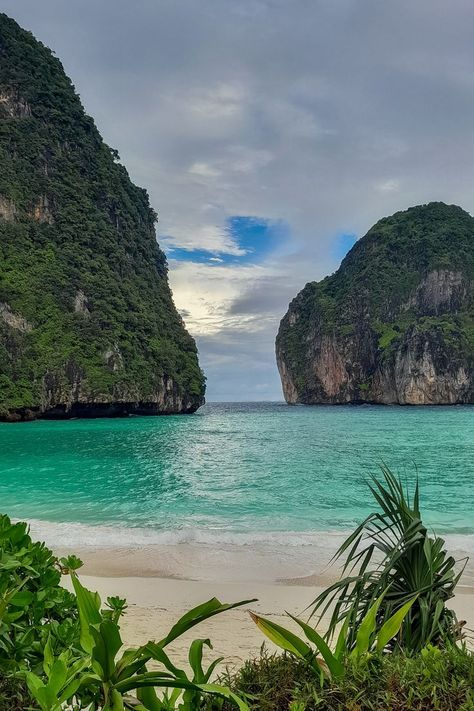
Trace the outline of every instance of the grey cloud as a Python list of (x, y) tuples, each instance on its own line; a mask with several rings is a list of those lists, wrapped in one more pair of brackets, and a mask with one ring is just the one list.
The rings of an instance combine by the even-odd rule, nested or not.
[(270, 276), (262, 278), (244, 291), (240, 296), (233, 301), (229, 308), (230, 315), (249, 314), (260, 315), (273, 314), (283, 314), (289, 302), (296, 295), (296, 291), (302, 288), (301, 282), (297, 279), (292, 279), (288, 276)]
[(337, 234), (343, 230), (363, 234), (377, 218), (416, 203), (441, 199), (474, 211), (474, 44), (472, 40), (474, 4), (468, 0), (319, 0), (234, 0), (140, 0), (4, 0), (2, 8), (56, 51), (108, 143), (118, 149), (134, 180), (148, 189), (160, 216), (159, 237), (189, 245), (226, 243), (223, 228), (229, 214), (254, 215), (287, 221), (291, 232), (291, 250), (273, 255), (271, 267), (277, 276), (248, 284), (227, 308), (230, 316), (262, 321), (262, 330), (226, 332), (224, 318), (221, 333), (199, 340), (202, 361), (207, 370), (210, 397), (250, 395), (280, 397), (273, 355), (273, 334), (290, 298), (307, 282), (334, 270), (336, 261), (331, 252)]

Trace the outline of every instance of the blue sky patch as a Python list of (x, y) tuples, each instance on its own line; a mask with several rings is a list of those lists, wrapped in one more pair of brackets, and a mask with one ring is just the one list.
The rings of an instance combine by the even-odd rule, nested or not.
[(217, 265), (258, 263), (280, 246), (288, 236), (288, 229), (285, 222), (248, 216), (232, 216), (226, 220), (226, 228), (233, 242), (243, 253), (239, 255), (218, 251), (211, 251), (200, 249), (189, 250), (177, 247), (167, 247), (166, 252), (169, 259), (180, 261), (189, 261)]
[(340, 233), (337, 237), (332, 247), (332, 253), (333, 257), (341, 261), (354, 245), (358, 239), (356, 234), (350, 233)]

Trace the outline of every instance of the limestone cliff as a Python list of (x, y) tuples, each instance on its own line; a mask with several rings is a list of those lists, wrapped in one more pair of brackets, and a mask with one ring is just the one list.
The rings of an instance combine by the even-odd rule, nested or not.
[(204, 378), (198, 363), (196, 347), (175, 308), (168, 284), (166, 259), (156, 242), (154, 225), (156, 218), (145, 191), (132, 184), (115, 151), (105, 145), (92, 119), (85, 114), (77, 94), (59, 62), (49, 50), (5, 15), (0, 13), (0, 418), (12, 420), (44, 417), (97, 416), (194, 412), (204, 400)]
[(277, 361), (286, 402), (294, 404), (392, 403), (416, 405), (474, 403), (474, 219), (459, 207), (436, 202), (412, 208), (381, 220), (352, 248), (335, 274), (320, 281), (308, 283), (291, 304), (281, 323), (276, 343)]

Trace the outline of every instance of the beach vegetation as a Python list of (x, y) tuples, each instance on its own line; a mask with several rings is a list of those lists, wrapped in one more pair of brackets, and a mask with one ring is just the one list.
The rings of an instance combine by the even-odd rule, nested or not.
[(402, 484), (387, 467), (382, 466), (382, 479), (372, 478), (369, 487), (379, 508), (362, 522), (341, 546), (335, 557), (345, 556), (342, 578), (322, 592), (311, 606), (310, 620), (331, 613), (328, 633), (323, 636), (309, 623), (288, 614), (302, 632), (302, 636), (268, 619), (252, 614), (252, 619), (271, 642), (285, 651), (283, 655), (270, 655), (263, 650), (260, 659), (247, 662), (229, 682), (233, 689), (252, 701), (251, 707), (260, 711), (350, 710), (357, 711), (416, 711), (440, 710), (474, 711), (474, 657), (463, 641), (463, 623), (459, 623), (454, 612), (446, 606), (462, 573), (463, 565), (456, 573), (456, 561), (444, 550), (444, 541), (434, 534), (430, 535), (422, 522), (418, 482), (411, 497)]
[(446, 604), (454, 595), (455, 588), (462, 574), (463, 565), (456, 571), (456, 560), (446, 552), (444, 539), (429, 533), (421, 518), (419, 486), (416, 482), (412, 498), (405, 490), (401, 482), (386, 466), (382, 466), (382, 479), (372, 478), (368, 485), (379, 509), (367, 517), (343, 543), (336, 554), (336, 560), (345, 555), (342, 578), (322, 592), (313, 603), (313, 614), (321, 618), (328, 610), (332, 610), (328, 633), (329, 640), (333, 637), (339, 625), (347, 622), (349, 648), (355, 649), (361, 623), (377, 601), (381, 598), (375, 619), (377, 629), (381, 629), (394, 614), (401, 610), (411, 601), (397, 634), (389, 642), (389, 646), (402, 648), (406, 653), (419, 652), (428, 645), (442, 646), (461, 638), (462, 628), (454, 613)]
[[(167, 710), (194, 711), (202, 707), (204, 696), (227, 700), (241, 711), (247, 711), (247, 704), (224, 685), (213, 683), (211, 678), (221, 659), (216, 659), (206, 668), (203, 662), (204, 650), (212, 647), (210, 639), (195, 639), (189, 646), (189, 672), (176, 666), (166, 648), (179, 637), (209, 618), (253, 601), (248, 600), (231, 604), (222, 603), (214, 598), (190, 610), (177, 621), (163, 639), (157, 642), (152, 641), (136, 649), (124, 649), (120, 632), (120, 621), (127, 608), (126, 601), (119, 597), (109, 597), (103, 609), (99, 595), (82, 586), (77, 572), (83, 563), (75, 555), (57, 560), (44, 544), (31, 541), (26, 523), (14, 523), (6, 516), (0, 516), (0, 699), (2, 711), (16, 711), (20, 709), (40, 709), (44, 711), (61, 711), (65, 709), (96, 711), (122, 711), (133, 708), (139, 711), (156, 711)], [(73, 592), (69, 592), (61, 584), (62, 575), (70, 575)]]
[[(407, 655), (402, 652), (375, 656), (370, 664), (361, 665), (349, 663), (343, 676), (321, 686), (318, 679), (307, 664), (293, 655), (270, 653), (264, 647), (257, 659), (247, 660), (235, 674), (229, 673), (220, 681), (231, 687), (233, 691), (246, 699), (252, 711), (474, 711), (474, 655), (463, 645), (451, 645), (444, 648), (429, 646), (419, 654)], [(225, 702), (222, 711), (231, 711), (232, 707)]]
[(323, 636), (307, 623), (288, 613), (289, 617), (301, 628), (308, 642), (312, 643), (313, 647), (289, 630), (271, 621), (251, 613), (252, 618), (262, 632), (275, 644), (290, 654), (300, 659), (316, 672), (323, 684), (325, 678), (336, 679), (343, 677), (348, 663), (354, 666), (361, 666), (368, 662), (375, 653), (382, 653), (390, 642), (399, 632), (404, 620), (417, 597), (412, 598), (380, 626), (377, 622), (378, 613), (386, 593), (385, 590), (369, 609), (357, 628), (355, 644), (351, 645), (350, 616), (346, 617), (340, 629), (334, 651), (332, 651)]

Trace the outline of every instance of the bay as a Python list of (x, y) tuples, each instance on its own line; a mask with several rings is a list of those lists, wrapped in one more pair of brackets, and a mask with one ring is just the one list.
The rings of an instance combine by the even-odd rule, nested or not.
[(374, 508), (365, 482), (385, 461), (411, 488), (419, 477), (425, 520), (441, 534), (474, 535), (474, 409), (469, 407), (382, 407), (378, 406), (290, 407), (282, 403), (208, 403), (194, 415), (145, 418), (51, 421), (0, 425), (0, 508), (16, 518), (115, 526), (161, 532), (180, 540), (269, 535), (303, 535), (310, 532), (348, 530)]

